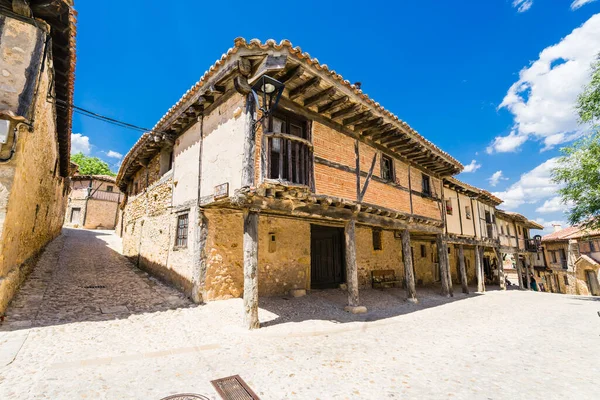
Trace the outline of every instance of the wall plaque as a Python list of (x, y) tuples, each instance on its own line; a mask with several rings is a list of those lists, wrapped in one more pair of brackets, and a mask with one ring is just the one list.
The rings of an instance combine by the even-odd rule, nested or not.
[(229, 193), (229, 185), (228, 183), (225, 183), (215, 186), (214, 191), (214, 199), (219, 199), (223, 198), (228, 197)]

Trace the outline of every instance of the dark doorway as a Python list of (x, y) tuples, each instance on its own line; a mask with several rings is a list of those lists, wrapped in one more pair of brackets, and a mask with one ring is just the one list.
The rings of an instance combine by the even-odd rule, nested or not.
[(311, 225), (311, 288), (317, 289), (330, 288), (334, 288), (345, 282), (345, 278), (343, 238), (344, 232), (343, 228), (332, 227), (316, 225)]
[(493, 276), (493, 272), (492, 271), (490, 258), (489, 256), (485, 256), (483, 259), (484, 269), (484, 275), (487, 279), (492, 280)]

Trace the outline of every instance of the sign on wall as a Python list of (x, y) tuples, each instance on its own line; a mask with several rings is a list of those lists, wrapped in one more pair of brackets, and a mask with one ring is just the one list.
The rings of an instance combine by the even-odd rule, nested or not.
[(228, 183), (225, 183), (215, 186), (214, 191), (214, 199), (219, 199), (223, 198), (228, 197), (229, 191), (229, 185)]

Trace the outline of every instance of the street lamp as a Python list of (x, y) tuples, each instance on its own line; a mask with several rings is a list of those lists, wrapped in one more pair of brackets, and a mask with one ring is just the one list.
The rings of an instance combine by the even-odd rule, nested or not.
[(261, 120), (271, 115), (277, 106), (283, 92), (286, 85), (267, 75), (262, 75), (254, 84), (252, 87), (252, 94), (253, 94), (256, 106), (260, 106), (259, 95), (262, 97), (262, 105), (259, 109), (263, 113)]

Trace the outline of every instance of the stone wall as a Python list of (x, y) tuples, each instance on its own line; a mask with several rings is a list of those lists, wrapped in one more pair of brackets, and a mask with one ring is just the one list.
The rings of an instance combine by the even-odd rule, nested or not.
[[(59, 158), (54, 106), (46, 100), (50, 78), (54, 72), (51, 67), (51, 63), (46, 62), (45, 72), (41, 77), (38, 95), (33, 106), (33, 132), (22, 126), (18, 129), (18, 140), (15, 154), (9, 162), (0, 164), (0, 314), (4, 310), (31, 266), (33, 258), (41, 251), (48, 242), (60, 234), (69, 191), (69, 181), (59, 175)], [(8, 157), (7, 146), (2, 146), (1, 157)]]
[(85, 215), (85, 222), (84, 227), (88, 229), (114, 229), (117, 215), (118, 203), (113, 201), (93, 199), (88, 199), (87, 212)]
[[(69, 197), (68, 204), (65, 214), (64, 225), (68, 227), (73, 227), (75, 228), (82, 227), (84, 222), (84, 217), (86, 212), (87, 202), (84, 197), (83, 199)], [(77, 213), (73, 214), (73, 209), (79, 209), (79, 216), (77, 216)]]

